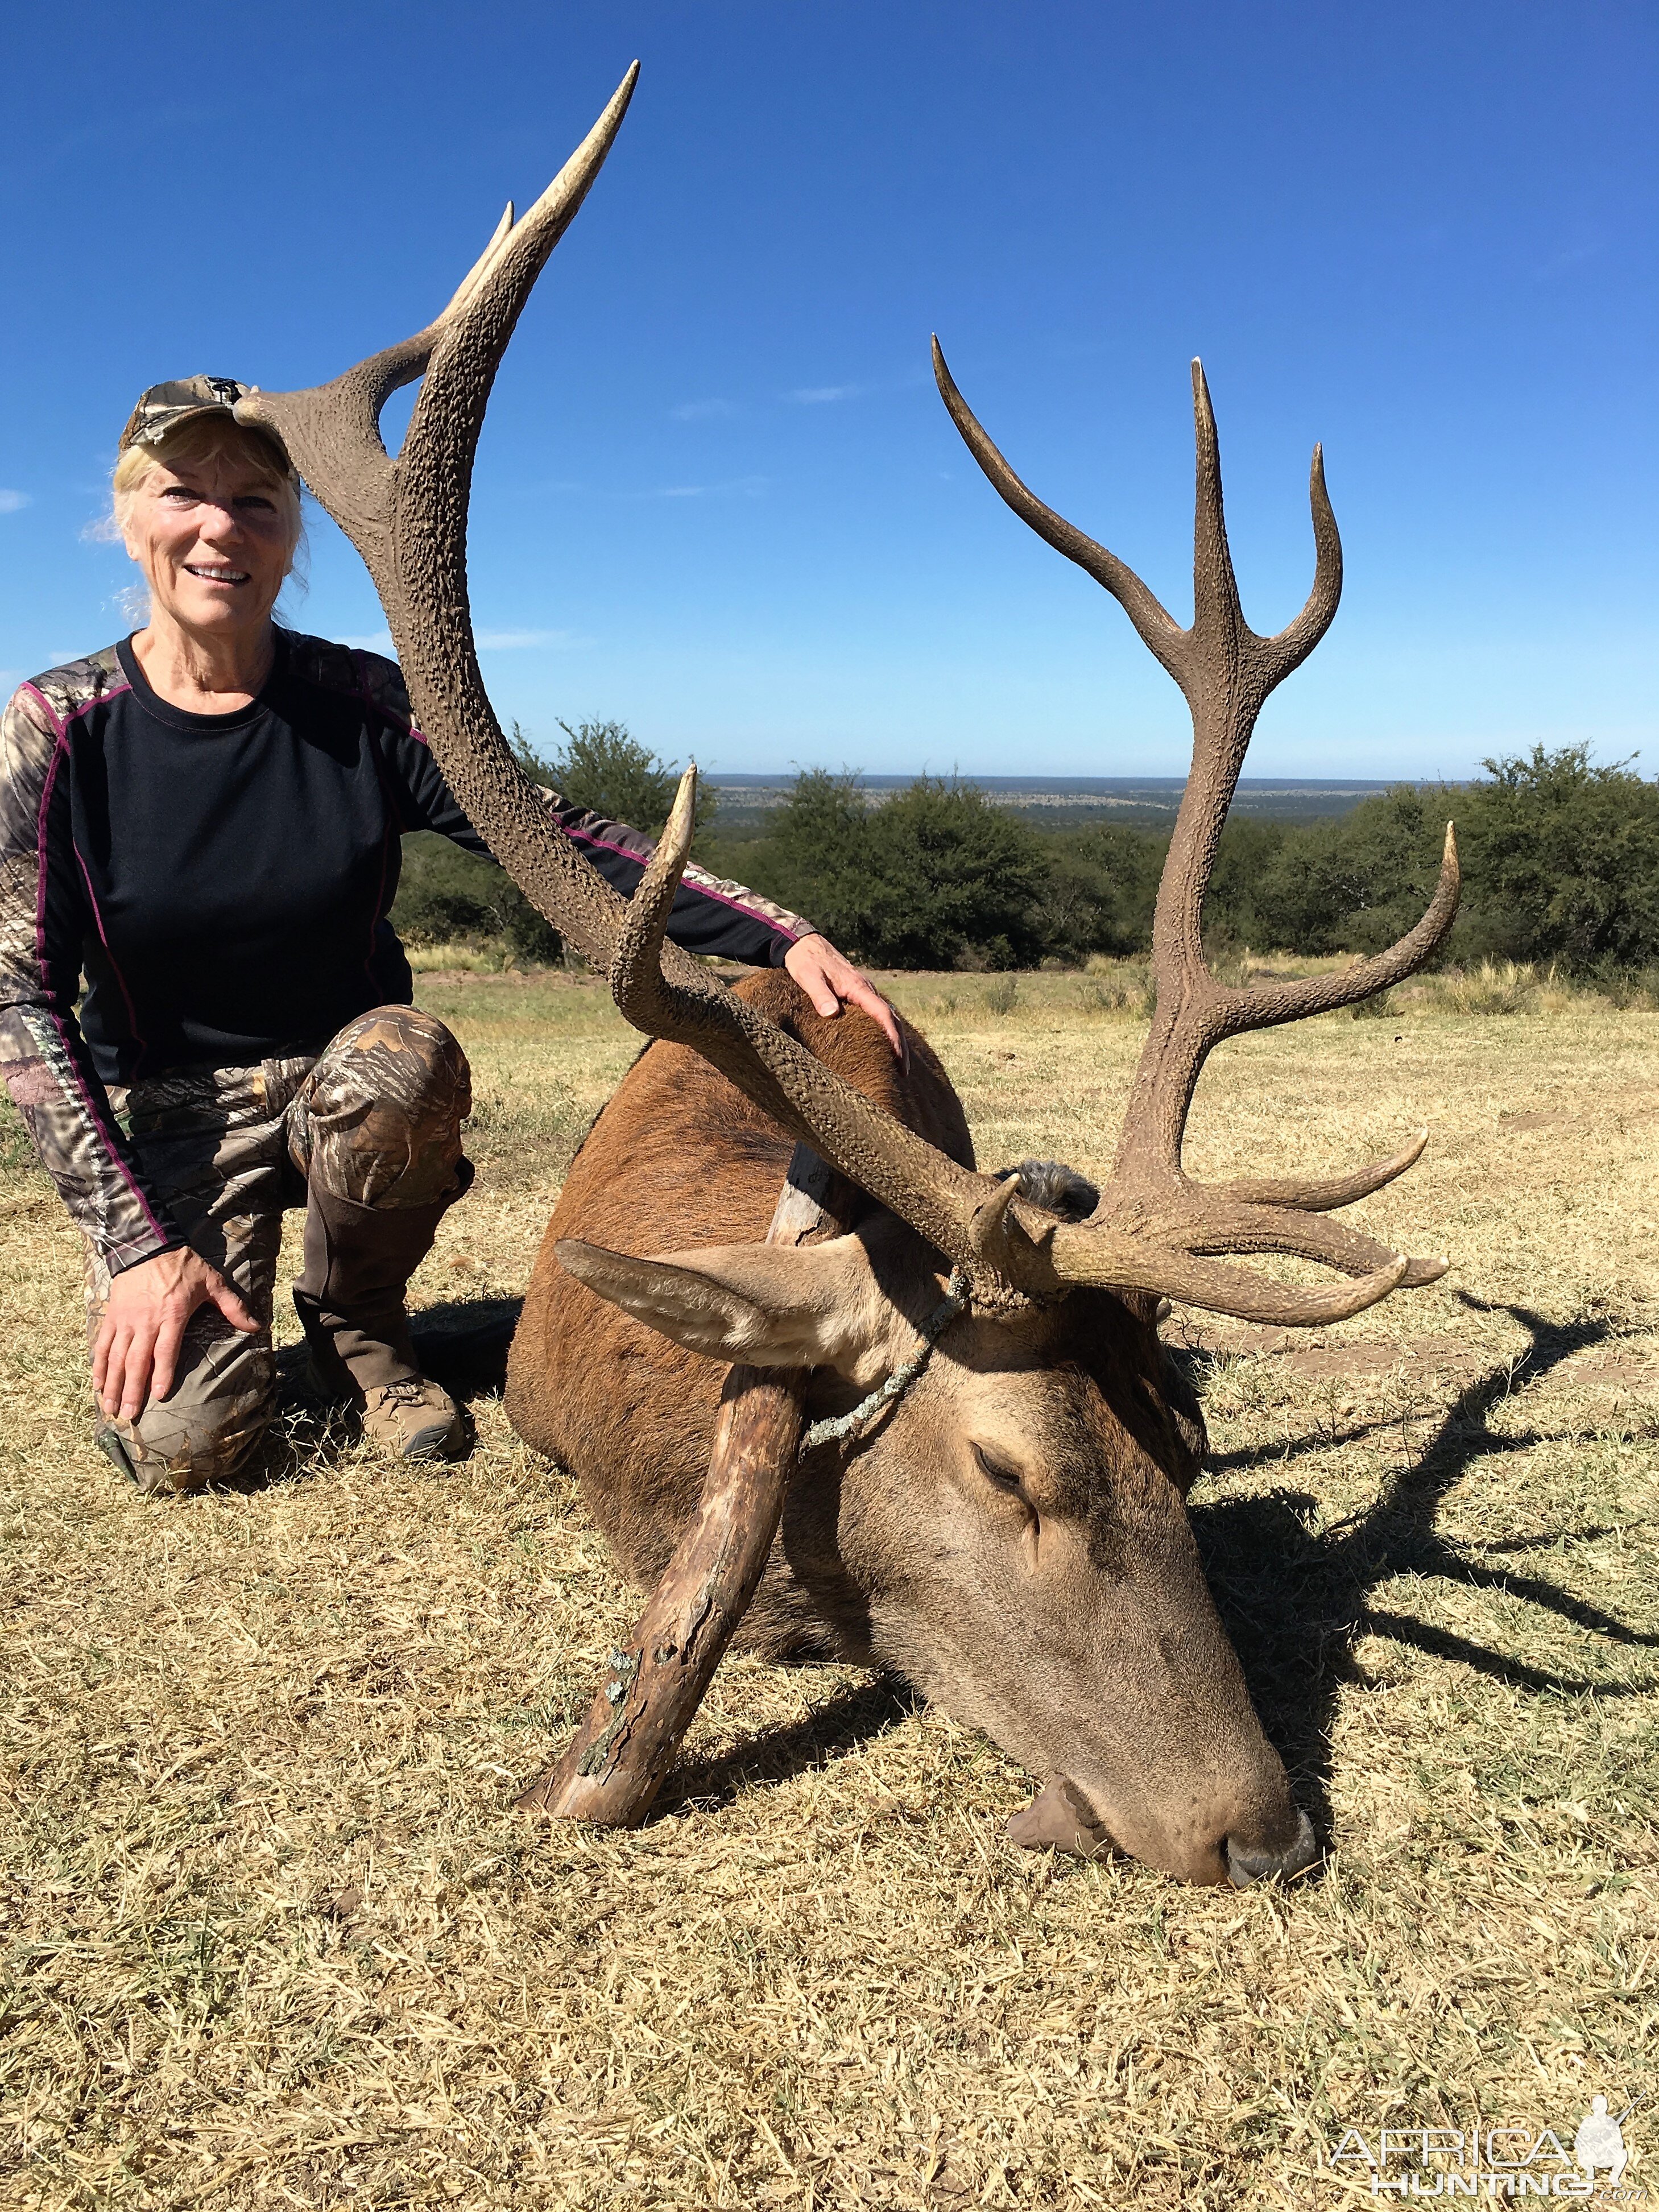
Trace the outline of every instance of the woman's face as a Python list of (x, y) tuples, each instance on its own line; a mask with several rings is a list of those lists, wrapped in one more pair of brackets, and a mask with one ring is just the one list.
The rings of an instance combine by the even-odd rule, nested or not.
[(145, 572), (155, 610), (189, 633), (253, 635), (268, 621), (295, 551), (289, 514), (265, 472), (230, 440), (196, 460), (157, 464), (143, 477), (126, 503), (122, 532), (127, 551)]

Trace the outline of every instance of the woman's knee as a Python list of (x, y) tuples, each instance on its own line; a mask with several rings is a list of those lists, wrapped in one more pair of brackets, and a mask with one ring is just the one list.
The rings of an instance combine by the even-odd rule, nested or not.
[(235, 1349), (245, 1351), (231, 1372), (183, 1372), (166, 1401), (151, 1401), (134, 1423), (100, 1418), (95, 1437), (103, 1449), (147, 1495), (195, 1492), (244, 1473), (258, 1456), (276, 1410), (275, 1358), (268, 1346), (248, 1346), (245, 1338)]
[(335, 1037), (319, 1057), (290, 1111), (290, 1148), (305, 1174), (338, 1196), (368, 1206), (417, 1206), (452, 1199), (466, 1185), (460, 1130), (471, 1109), (470, 1068), (459, 1042), (441, 1021), (411, 1006), (386, 1006), (358, 1017)]

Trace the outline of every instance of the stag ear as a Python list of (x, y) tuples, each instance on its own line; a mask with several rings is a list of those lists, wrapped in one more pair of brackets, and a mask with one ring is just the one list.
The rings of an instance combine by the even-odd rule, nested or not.
[(858, 1381), (872, 1352), (884, 1355), (896, 1316), (877, 1282), (868, 1252), (858, 1237), (846, 1236), (801, 1249), (748, 1244), (704, 1248), (672, 1255), (630, 1257), (580, 1240), (561, 1239), (554, 1248), (561, 1264), (596, 1293), (684, 1347), (712, 1358), (764, 1367), (831, 1367)]

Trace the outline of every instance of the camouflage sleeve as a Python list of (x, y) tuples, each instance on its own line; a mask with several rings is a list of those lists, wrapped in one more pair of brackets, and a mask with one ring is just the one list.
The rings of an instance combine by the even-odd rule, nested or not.
[[(817, 925), (738, 883), (688, 864), (666, 932), (673, 940), (694, 951), (720, 956), (751, 965), (780, 966), (798, 939), (818, 933)], [(422, 734), (410, 722), (408, 701), (395, 663), (362, 652), (355, 656), (360, 693), (388, 727), (389, 765), (404, 810), (404, 829), (432, 829), (471, 851), (494, 857), (453, 799)], [(625, 895), (630, 895), (655, 850), (653, 842), (636, 830), (575, 805), (544, 787), (542, 795), (559, 825), (604, 876)]]
[(73, 1218), (115, 1273), (183, 1242), (149, 1190), (121, 1136), (74, 1016), (85, 915), (70, 843), (66, 740), (62, 720), (38, 689), (26, 684), (14, 696), (0, 720), (0, 1074)]
[[(694, 863), (687, 863), (666, 931), (672, 940), (696, 952), (717, 955), (751, 965), (780, 966), (797, 939), (817, 933), (816, 925), (737, 882), (718, 877)], [(572, 805), (550, 788), (540, 793), (554, 817), (575, 844), (624, 895), (631, 895), (655, 850), (654, 842), (634, 829)]]

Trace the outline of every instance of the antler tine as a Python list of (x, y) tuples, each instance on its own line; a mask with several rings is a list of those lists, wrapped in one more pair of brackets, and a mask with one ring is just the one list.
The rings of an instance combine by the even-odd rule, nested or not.
[(1057, 1287), (1085, 1285), (1158, 1296), (1231, 1317), (1279, 1327), (1324, 1327), (1352, 1317), (1401, 1288), (1413, 1263), (1398, 1255), (1377, 1269), (1344, 1284), (1316, 1290), (1293, 1285), (1214, 1258), (1194, 1255), (1180, 1246), (1163, 1246), (1129, 1232), (1104, 1233), (1094, 1224), (1056, 1229), (1050, 1249)]
[[(392, 548), (405, 482), (424, 458), (467, 478), (495, 368), (529, 291), (602, 166), (627, 109), (639, 73), (635, 61), (583, 143), (520, 222), (510, 201), (490, 240), (441, 314), (422, 331), (372, 355), (325, 386), (289, 392), (252, 392), (236, 409), (240, 420), (269, 424), (282, 437), (303, 478), (362, 553), (379, 590), (401, 656), (403, 649)], [(387, 457), (379, 428), (380, 414), (393, 392), (423, 374), (427, 379), (397, 461)], [(451, 356), (451, 374), (433, 373), (444, 352)], [(442, 434), (434, 436), (433, 416), (442, 417)]]
[(1053, 1223), (1034, 1213), (1029, 1227), (1012, 1205), (1018, 1187), (962, 1167), (837, 1077), (802, 1044), (732, 993), (721, 988), (664, 935), (693, 836), (696, 765), (686, 769), (656, 852), (618, 921), (609, 968), (612, 993), (625, 1019), (644, 1033), (691, 1047), (854, 1183), (883, 1202), (971, 1276), (981, 1304), (1003, 1303), (1012, 1288), (1054, 1291), (1057, 1287), (1043, 1248)]
[[(1248, 646), (1259, 642), (1245, 623), (1227, 537), (1218, 437), (1212, 406), (1201, 362), (1195, 357), (1191, 363), (1194, 424), (1195, 466), (1193, 636), (1208, 648), (1203, 672), (1212, 681), (1223, 673), (1237, 680), (1249, 659)], [(1212, 658), (1218, 647), (1222, 659), (1218, 669)]]
[[(696, 771), (689, 769), (659, 851), (632, 902), (624, 902), (559, 829), (512, 759), (484, 691), (471, 630), (465, 559), (467, 501), (474, 452), (496, 368), (534, 282), (599, 172), (623, 118), (638, 74), (635, 64), (576, 153), (522, 219), (507, 215), (441, 317), (425, 332), (374, 356), (329, 386), (298, 393), (257, 393), (239, 410), (279, 430), (307, 483), (362, 554), (380, 592), (416, 716), (461, 808), (532, 903), (586, 957), (611, 975), (619, 1006), (639, 1028), (690, 1045), (848, 1179), (882, 1200), (971, 1276), (981, 1297), (995, 1303), (1025, 1275), (1045, 1273), (1038, 1254), (1044, 1218), (1033, 1212), (1034, 1237), (1010, 1206), (1006, 1186), (954, 1163), (837, 1077), (795, 1039), (708, 976), (690, 956), (662, 939), (690, 842)], [(391, 391), (424, 370), (426, 379), (397, 459), (388, 459), (378, 434), (377, 410)]]
[(1323, 1212), (1344, 1206), (1371, 1194), (1401, 1176), (1416, 1163), (1428, 1144), (1427, 1128), (1418, 1131), (1410, 1143), (1394, 1155), (1342, 1176), (1322, 1179), (1238, 1178), (1212, 1188), (1218, 1198), (1248, 1205), (1285, 1206), (1309, 1212)]
[(958, 391), (935, 334), (932, 342), (933, 368), (939, 390), (965, 443), (990, 483), (1015, 514), (1059, 551), (1079, 565), (1119, 600), (1143, 641), (1178, 683), (1185, 688), (1189, 637), (1140, 579), (1122, 561), (1049, 508), (1028, 489), (985, 432)]
[(1310, 464), (1310, 501), (1316, 550), (1316, 574), (1307, 601), (1294, 619), (1276, 635), (1261, 641), (1265, 656), (1271, 656), (1271, 690), (1294, 671), (1321, 641), (1335, 616), (1341, 595), (1343, 575), (1341, 544), (1326, 483), (1322, 445), (1316, 442)]
[(1399, 1263), (1401, 1287), (1417, 1287), (1438, 1279), (1450, 1265), (1445, 1258), (1414, 1259), (1344, 1224), (1299, 1208), (1225, 1203), (1207, 1189), (1200, 1194), (1201, 1203), (1175, 1234), (1185, 1249), (1196, 1253), (1242, 1256), (1256, 1253), (1283, 1254), (1329, 1267), (1356, 1279), (1373, 1276)]
[(1273, 687), (1312, 649), (1334, 615), (1341, 584), (1340, 545), (1316, 450), (1312, 483), (1316, 561), (1315, 582), (1308, 601), (1291, 625), (1275, 638), (1261, 638), (1244, 620), (1227, 536), (1218, 433), (1208, 385), (1200, 359), (1191, 363), (1195, 454), (1194, 615), (1190, 674), (1182, 686), (1193, 717), (1193, 760), (1160, 885), (1154, 921), (1153, 953), (1160, 1002), (1178, 979), (1183, 1000), (1208, 978), (1201, 937), (1201, 910), (1217, 851), (1261, 707)]

